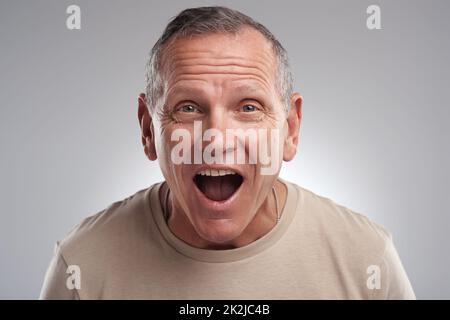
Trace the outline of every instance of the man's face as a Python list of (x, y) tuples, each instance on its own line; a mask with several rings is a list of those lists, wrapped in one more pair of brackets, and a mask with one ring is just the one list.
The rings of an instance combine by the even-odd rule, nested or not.
[[(172, 41), (165, 50), (162, 64), (164, 88), (164, 94), (152, 117), (155, 150), (163, 174), (172, 192), (175, 211), (184, 213), (200, 237), (214, 243), (225, 243), (239, 236), (252, 220), (269, 193), (277, 177), (283, 157), (283, 145), (288, 133), (286, 115), (279, 92), (276, 88), (276, 69), (277, 63), (270, 43), (258, 32), (252, 29), (244, 29), (236, 35), (224, 34), (212, 34)], [(270, 155), (277, 164), (273, 174), (261, 174), (262, 165), (259, 156), (256, 162), (250, 163), (250, 148), (254, 147), (255, 140), (237, 137), (230, 147), (230, 141), (225, 142), (227, 129), (257, 130), (267, 129), (267, 138), (256, 137), (258, 146), (264, 144), (271, 150), (270, 137), (275, 134), (279, 140), (277, 153)], [(191, 137), (188, 141), (191, 162), (178, 164), (173, 157), (173, 150), (181, 142), (177, 139), (173, 139), (172, 135), (180, 131), (189, 132)], [(213, 164), (195, 163), (193, 157), (199, 148), (201, 153), (209, 146), (222, 146), (223, 160)], [(225, 160), (229, 152), (237, 152), (239, 147), (245, 154), (245, 163), (238, 163), (235, 156), (231, 162)], [(209, 129), (214, 129), (223, 134), (223, 140), (216, 137), (204, 142), (203, 133)], [(198, 132), (194, 132), (195, 123), (201, 124), (200, 138)]]

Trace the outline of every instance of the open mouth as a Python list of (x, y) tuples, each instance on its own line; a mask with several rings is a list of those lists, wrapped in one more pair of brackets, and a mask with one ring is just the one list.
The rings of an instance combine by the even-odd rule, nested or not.
[(207, 169), (199, 172), (195, 175), (193, 180), (196, 185), (201, 192), (209, 199), (215, 201), (223, 201), (229, 199), (239, 188), (243, 181), (243, 177), (235, 171), (229, 170), (219, 170)]

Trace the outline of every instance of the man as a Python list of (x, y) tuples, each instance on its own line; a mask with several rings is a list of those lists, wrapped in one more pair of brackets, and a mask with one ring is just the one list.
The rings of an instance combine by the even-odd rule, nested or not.
[(289, 161), (295, 156), (299, 139), (302, 99), (299, 93), (292, 92), (292, 82), (286, 52), (276, 39), (265, 27), (239, 12), (221, 7), (204, 7), (185, 10), (171, 21), (151, 51), (148, 67), (147, 91), (138, 97), (138, 115), (145, 154), (151, 161), (158, 160), (165, 180), (112, 205), (81, 223), (63, 240), (57, 244), (54, 258), (47, 272), (41, 295), (43, 299), (108, 299), (112, 298), (223, 299), (415, 299), (414, 294), (392, 242), (390, 233), (367, 218), (299, 186), (278, 178), (282, 160)]

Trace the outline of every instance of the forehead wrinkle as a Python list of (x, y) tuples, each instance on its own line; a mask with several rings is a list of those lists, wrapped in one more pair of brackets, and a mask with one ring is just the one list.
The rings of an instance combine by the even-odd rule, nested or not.
[[(205, 91), (203, 85), (185, 85), (181, 84), (179, 85), (175, 85), (171, 87), (168, 91), (168, 96), (179, 94), (192, 93), (192, 92), (196, 93), (203, 92)], [(176, 82), (179, 83), (179, 81)]]
[[(244, 27), (236, 33), (228, 33), (216, 32), (200, 35), (194, 35), (180, 38), (176, 37), (172, 39), (165, 45), (164, 54), (161, 61), (168, 60), (177, 60), (180, 56), (188, 58), (201, 57), (199, 58), (210, 57), (215, 59), (226, 58), (230, 58), (243, 59), (247, 58), (255, 59), (255, 56), (259, 56), (264, 60), (269, 62), (270, 67), (276, 59), (276, 56), (273, 45), (259, 31), (249, 27)], [(246, 53), (248, 57), (244, 57)]]
[[(204, 85), (211, 84), (210, 82), (205, 80), (197, 79), (191, 79), (185, 78), (187, 79), (178, 79), (171, 87), (168, 91), (168, 94), (179, 93), (194, 91), (204, 91), (203, 89)], [(266, 90), (256, 81), (252, 81), (254, 78), (249, 77), (244, 79), (231, 79), (230, 83), (247, 81), (247, 83), (242, 83), (237, 85), (223, 86), (231, 90), (236, 91), (259, 92)], [(186, 81), (199, 81), (205, 84), (200, 84), (193, 85), (192, 83), (184, 84), (179, 82)], [(223, 85), (216, 84), (212, 84), (214, 87), (218, 88), (218, 87), (222, 88)]]
[[(172, 84), (168, 92), (177, 86), (180, 82), (189, 80), (194, 81), (205, 82), (203, 83), (208, 84), (208, 81), (204, 79), (200, 79), (187, 77), (180, 77)], [(181, 87), (183, 88), (188, 86), (186, 86), (181, 84), (177, 87)], [(196, 85), (195, 87), (197, 87)]]
[(268, 55), (264, 52), (258, 52), (252, 55), (251, 58), (240, 55), (223, 55), (223, 53), (214, 53), (210, 51), (202, 51), (205, 55), (199, 54), (200, 52), (193, 51), (189, 52), (184, 51), (185, 52), (174, 53), (173, 55), (168, 54), (166, 60), (178, 61), (189, 60), (225, 60), (238, 61), (240, 60), (244, 62), (254, 62), (262, 64), (266, 66), (271, 66), (274, 59), (273, 55)]
[[(230, 79), (230, 83), (237, 82), (250, 81), (251, 84), (247, 84), (237, 85), (236, 88), (233, 85), (233, 90), (237, 90), (241, 87), (245, 87), (255, 91), (259, 91), (270, 92), (270, 88), (265, 83), (261, 83), (260, 79), (251, 75), (246, 75), (244, 78), (240, 77), (238, 78)], [(190, 85), (177, 85), (181, 82), (188, 81), (202, 82), (209, 85), (210, 81), (200, 78), (197, 76), (184, 75), (176, 79), (174, 83), (169, 86), (168, 95), (176, 87), (189, 87)], [(196, 85), (192, 87), (196, 87)]]
[[(245, 79), (236, 79), (231, 81), (234, 82), (238, 82), (247, 81), (246, 83), (239, 84), (235, 86), (232, 86), (232, 90), (250, 92), (248, 93), (259, 92), (265, 92), (265, 88), (263, 88), (258, 84), (260, 83), (256, 82), (250, 80), (252, 78), (249, 78)], [(248, 82), (249, 80), (251, 81), (249, 82)]]
[[(228, 88), (226, 89), (236, 91), (257, 92), (265, 92), (265, 88), (264, 88), (254, 79), (249, 77), (244, 79), (231, 79), (230, 81), (231, 85), (225, 84), (212, 83), (208, 81), (204, 80), (198, 80), (204, 83), (202, 84), (195, 84), (190, 83), (184, 84), (185, 83), (180, 84), (180, 82), (188, 80), (197, 81), (197, 79), (180, 79), (175, 82), (168, 91), (168, 94), (189, 92), (194, 91), (205, 91), (204, 86), (211, 85), (217, 89)], [(242, 83), (237, 85), (233, 85), (234, 82), (242, 82), (247, 80), (247, 83)]]
[[(270, 61), (276, 58), (276, 55), (273, 46), (259, 31), (244, 27), (241, 31), (235, 34), (223, 33), (214, 33), (190, 37), (184, 37), (171, 39), (166, 45), (164, 50), (166, 54), (164, 56), (166, 57), (182, 55), (189, 57), (193, 54), (198, 57), (200, 55), (201, 57), (208, 56), (219, 57), (228, 54), (229, 57), (241, 58), (241, 55), (235, 56), (234, 57), (233, 52), (225, 52), (220, 46), (225, 42), (231, 42), (230, 48), (236, 48), (245, 49), (242, 51), (247, 51), (248, 47), (248, 44), (255, 44), (255, 40), (257, 43), (258, 49), (255, 53), (260, 55), (266, 60)], [(193, 43), (198, 45), (199, 41), (204, 43), (200, 48), (196, 47), (191, 47)], [(219, 47), (214, 45), (219, 43)], [(252, 59), (254, 56), (255, 52), (253, 52)]]
[[(270, 83), (265, 75), (257, 72), (229, 70), (229, 68), (224, 69), (226, 70), (221, 71), (217, 70), (213, 71), (205, 69), (206, 70), (198, 70), (193, 73), (185, 72), (181, 74), (188, 79), (192, 80), (202, 76), (209, 75), (213, 76), (216, 75), (232, 76), (247, 77), (251, 77), (258, 80), (263, 83), (268, 88), (272, 87)], [(179, 76), (175, 75), (168, 79), (168, 86), (170, 87), (172, 86), (171, 82), (179, 80)], [(187, 76), (191, 76), (190, 78)]]
[[(222, 56), (218, 53), (214, 53), (210, 51), (197, 50), (193, 50), (186, 52), (176, 52), (172, 52), (165, 56), (162, 62), (162, 69), (167, 77), (168, 82), (175, 76), (177, 72), (186, 75), (224, 73), (237, 75), (242, 74), (253, 75), (257, 77), (261, 77), (268, 87), (271, 87), (270, 80), (276, 81), (276, 68), (274, 68), (274, 56), (272, 52), (268, 54), (262, 50), (258, 52), (250, 58), (242, 56), (228, 55)], [(216, 68), (216, 72), (211, 72), (206, 68)], [(203, 67), (199, 73), (198, 67)], [(222, 67), (226, 72), (220, 70)], [(232, 70), (226, 70), (227, 67)], [(218, 72), (218, 69), (223, 72)], [(199, 52), (201, 55), (199, 58)]]
[(260, 69), (263, 72), (268, 70), (273, 71), (273, 61), (258, 57), (254, 55), (251, 59), (244, 57), (239, 56), (213, 57), (210, 56), (206, 57), (200, 57), (196, 56), (188, 57), (184, 54), (178, 54), (170, 59), (169, 57), (166, 59), (167, 63), (171, 62), (170, 67), (171, 71), (177, 68), (183, 67), (206, 66), (212, 66), (210, 67), (219, 66), (237, 66)]
[(257, 79), (263, 83), (269, 91), (272, 86), (270, 82), (275, 81), (274, 74), (271, 75), (267, 73), (267, 69), (256, 66), (252, 66), (236, 64), (204, 64), (206, 63), (198, 64), (186, 64), (180, 65), (174, 62), (169, 70), (166, 71), (167, 81), (169, 87), (173, 86), (172, 82), (176, 82), (179, 78), (192, 79), (201, 79), (201, 75), (234, 75), (242, 77), (244, 76)]
[[(261, 84), (261, 86), (265, 88), (264, 91), (266, 92), (270, 92), (272, 87), (271, 87), (270, 83), (269, 83), (263, 79), (258, 75), (256, 75), (249, 73), (238, 73), (239, 79), (230, 79), (231, 81), (235, 81), (240, 80), (240, 81), (252, 79), (254, 81), (256, 81)], [(179, 78), (175, 78), (174, 82), (168, 81), (168, 93), (175, 85), (175, 84), (180, 82), (181, 81), (185, 81), (202, 80), (207, 83), (208, 83), (212, 82), (209, 80), (198, 78), (202, 75), (215, 75), (218, 73), (201, 73), (203, 74), (189, 75), (183, 75), (183, 76)], [(236, 75), (236, 73), (225, 73), (226, 74), (230, 76)], [(224, 73), (219, 74), (224, 75)], [(245, 77), (246, 78), (241, 78), (241, 77)], [(219, 85), (220, 87), (223, 85)]]
[(235, 73), (241, 73), (240, 70), (244, 71), (250, 71), (247, 73), (253, 73), (262, 75), (268, 79), (270, 79), (270, 72), (261, 67), (257, 65), (235, 63), (207, 63), (185, 64), (174, 64), (169, 73), (169, 77), (174, 73), (178, 71), (182, 73), (184, 72), (188, 73), (201, 73), (206, 71), (206, 73), (214, 73), (213, 69), (218, 73), (223, 70), (226, 74), (228, 70), (228, 72)]
[[(223, 75), (231, 77), (231, 80), (248, 79), (252, 79), (257, 82), (269, 92), (270, 92), (276, 87), (277, 67), (274, 66), (277, 61), (271, 44), (264, 39), (256, 45), (250, 45), (255, 43), (253, 38), (241, 38), (240, 41), (235, 41), (236, 37), (230, 42), (230, 37), (220, 38), (208, 38), (207, 36), (203, 38), (185, 39), (181, 38), (171, 42), (165, 49), (165, 53), (162, 57), (160, 67), (168, 90), (181, 80), (202, 80), (208, 82), (218, 80), (211, 77)], [(224, 42), (229, 42), (230, 46), (223, 45)], [(249, 42), (250, 46), (246, 46)]]

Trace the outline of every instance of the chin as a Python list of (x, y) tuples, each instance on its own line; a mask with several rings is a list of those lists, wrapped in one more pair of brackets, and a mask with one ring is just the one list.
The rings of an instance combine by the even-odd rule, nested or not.
[(198, 235), (203, 239), (211, 243), (219, 245), (224, 245), (231, 242), (239, 236), (245, 228), (240, 227), (242, 226), (237, 225), (230, 220), (220, 219), (222, 220), (214, 220), (208, 219), (209, 221), (201, 226), (197, 231)]

